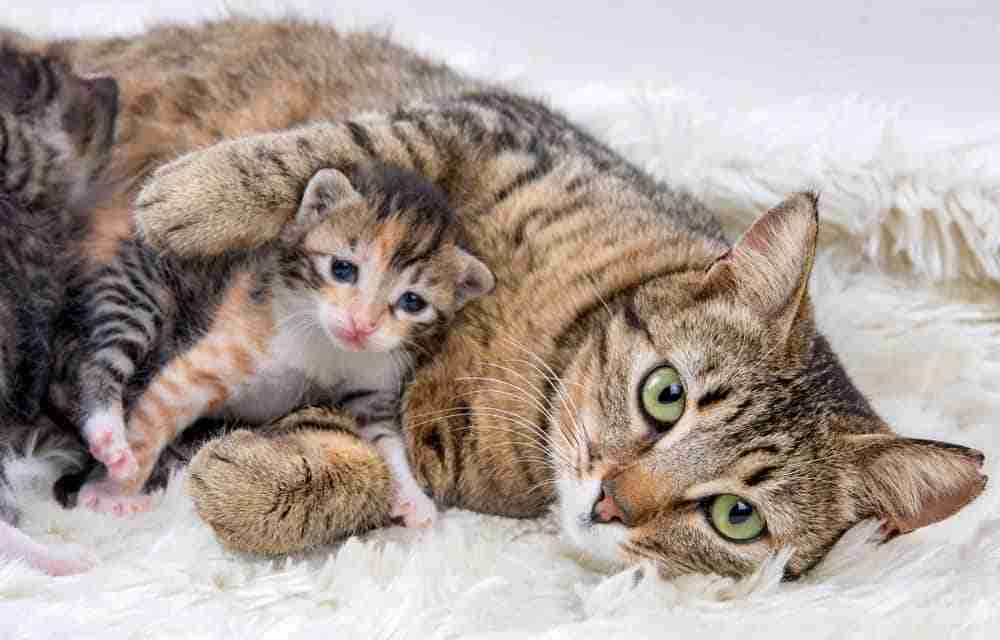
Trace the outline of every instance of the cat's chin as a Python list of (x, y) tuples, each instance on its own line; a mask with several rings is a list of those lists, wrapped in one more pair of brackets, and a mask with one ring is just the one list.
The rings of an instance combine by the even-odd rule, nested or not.
[(627, 540), (627, 528), (619, 523), (594, 523), (590, 515), (594, 504), (600, 493), (600, 483), (598, 479), (579, 479), (568, 473), (561, 473), (557, 487), (559, 497), (557, 509), (562, 531), (566, 540), (591, 559), (596, 561), (608, 569), (620, 569), (627, 563), (620, 546)]

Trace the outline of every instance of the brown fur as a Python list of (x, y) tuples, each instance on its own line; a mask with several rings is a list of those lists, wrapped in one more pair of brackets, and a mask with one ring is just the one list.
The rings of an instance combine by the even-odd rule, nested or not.
[[(540, 103), (494, 90), (460, 96), (483, 88), (369, 34), (342, 35), (312, 23), (231, 20), (198, 28), (161, 28), (133, 41), (69, 43), (73, 56), (124, 77), (125, 112), (117, 168), (128, 178), (152, 177), (136, 201), (138, 230), (154, 245), (181, 255), (212, 255), (264, 245), (287, 229), (307, 179), (322, 167), (348, 168), (373, 155), (415, 170), (445, 189), (459, 213), (470, 245), (497, 272), (496, 292), (470, 306), (417, 374), (404, 399), (403, 418), (411, 465), (439, 504), (519, 517), (538, 516), (558, 498), (565, 525), (586, 549), (621, 564), (651, 558), (666, 576), (699, 571), (743, 576), (781, 546), (795, 547), (787, 572), (794, 577), (815, 564), (847, 528), (869, 516), (886, 520), (889, 533), (906, 531), (950, 515), (982, 491), (981, 454), (962, 448), (896, 438), (852, 385), (815, 325), (806, 285), (815, 251), (817, 199), (799, 194), (766, 215), (732, 248), (725, 242), (710, 211), (654, 181)], [(372, 456), (344, 441), (344, 458), (322, 457), (298, 432), (270, 437), (242, 432), (211, 444), (192, 464), (192, 491), (202, 515), (231, 547), (268, 553), (291, 551), (385, 521), (388, 492)], [(676, 368), (686, 392), (683, 416), (671, 425), (653, 424), (638, 405), (643, 378), (651, 366)], [(705, 512), (714, 496), (736, 494), (762, 512), (767, 529), (751, 542), (735, 543), (716, 533)], [(164, 164), (181, 153), (228, 138), (299, 125), (309, 119), (328, 120), (305, 128), (224, 142)], [(341, 478), (326, 488), (285, 495), (283, 487), (308, 487), (305, 469)], [(594, 488), (582, 510), (574, 511), (573, 498), (583, 486)], [(587, 519), (589, 503), (598, 499), (608, 520)], [(305, 513), (332, 503), (321, 526)], [(601, 539), (614, 539), (611, 550), (600, 551)]]
[[(192, 461), (193, 469), (189, 479), (197, 510), (224, 542), (235, 549), (267, 554), (278, 554), (306, 549), (387, 523), (394, 489), (388, 468), (373, 446), (356, 435), (356, 426), (350, 418), (332, 411), (315, 408), (301, 411), (277, 423), (263, 433), (238, 430), (205, 446)], [(233, 481), (249, 488), (238, 497), (229, 494), (228, 488)], [(274, 512), (277, 518), (259, 518), (261, 512)]]

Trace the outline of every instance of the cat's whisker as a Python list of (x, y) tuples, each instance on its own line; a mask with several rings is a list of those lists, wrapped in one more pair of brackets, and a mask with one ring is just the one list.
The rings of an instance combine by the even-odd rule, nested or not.
[[(526, 390), (510, 382), (495, 378), (476, 376), (465, 376), (456, 378), (456, 381), (479, 382), (493, 382), (516, 390), (521, 392), (524, 396), (517, 396), (531, 403), (542, 413), (551, 418), (551, 415), (542, 403), (530, 396)], [(501, 390), (491, 389), (490, 391), (494, 393), (501, 393)], [(476, 390), (471, 393), (478, 393), (482, 390)], [(509, 394), (511, 392), (503, 392)]]
[[(456, 417), (470, 417), (483, 416), (529, 429), (528, 433), (523, 431), (486, 423), (480, 423), (474, 426), (461, 427), (465, 429), (492, 430), (522, 437), (519, 443), (537, 449), (546, 455), (559, 457), (564, 463), (570, 464), (563, 454), (549, 445), (544, 431), (512, 412), (494, 408), (478, 408), (474, 410), (455, 410), (417, 423), (407, 424), (411, 428), (415, 428), (442, 420), (450, 419)], [(524, 438), (530, 434), (534, 434), (535, 438)]]
[(609, 319), (614, 318), (614, 314), (597, 286), (597, 284), (591, 273), (585, 273), (585, 279), (590, 285), (595, 295), (608, 313)]

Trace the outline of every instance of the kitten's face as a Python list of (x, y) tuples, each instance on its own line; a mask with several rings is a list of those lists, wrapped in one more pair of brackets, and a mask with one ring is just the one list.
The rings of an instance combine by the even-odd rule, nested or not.
[(74, 74), (66, 63), (57, 58), (23, 52), (0, 43), (0, 138), (4, 155), (0, 167), (1, 188), (33, 209), (64, 206), (77, 201), (89, 190), (109, 161), (117, 109), (117, 84), (112, 78), (83, 78)]
[[(749, 574), (770, 554), (785, 546), (795, 549), (787, 573), (795, 576), (814, 565), (847, 528), (868, 517), (884, 518), (888, 535), (909, 531), (950, 515), (982, 491), (981, 454), (952, 445), (895, 438), (849, 381), (823, 338), (816, 333), (805, 288), (816, 232), (805, 223), (814, 215), (791, 208), (769, 214), (736, 248), (705, 273), (695, 272), (650, 283), (610, 310), (611, 316), (589, 339), (564, 375), (566, 395), (553, 439), (561, 521), (568, 538), (588, 553), (618, 566), (650, 558), (669, 576), (690, 573)], [(769, 261), (764, 253), (775, 251), (785, 257)]]
[(450, 322), (453, 315), (469, 301), (488, 292), (493, 286), (493, 276), (482, 262), (454, 244), (450, 212), (420, 211), (406, 198), (374, 194), (363, 197), (355, 191), (336, 192), (345, 186), (340, 173), (322, 172), (309, 184), (303, 206), (310, 207), (310, 201), (323, 202), (323, 210), (334, 209), (304, 235), (297, 254), (308, 266), (310, 287), (302, 290), (313, 306), (316, 321), (340, 350), (386, 352), (412, 345), (417, 339)]

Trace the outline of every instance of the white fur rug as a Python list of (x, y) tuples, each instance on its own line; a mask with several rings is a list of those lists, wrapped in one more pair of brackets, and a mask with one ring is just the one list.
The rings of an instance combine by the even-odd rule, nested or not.
[(79, 542), (95, 549), (101, 564), (88, 575), (50, 579), (17, 564), (0, 564), (0, 638), (448, 638), (767, 638), (996, 638), (1000, 622), (1000, 435), (995, 423), (1000, 407), (1000, 143), (957, 133), (950, 140), (915, 129), (901, 132), (896, 110), (854, 99), (793, 102), (780, 109), (737, 112), (675, 89), (624, 91), (594, 86), (561, 96), (558, 103), (645, 168), (678, 186), (690, 189), (722, 213), (731, 230), (739, 229), (788, 191), (819, 188), (824, 240), (812, 285), (819, 319), (855, 380), (894, 427), (902, 434), (955, 441), (984, 450), (993, 483), (975, 503), (948, 521), (876, 548), (866, 541), (872, 525), (856, 527), (808, 579), (781, 584), (780, 559), (742, 583), (711, 576), (692, 576), (666, 584), (648, 570), (607, 575), (574, 554), (560, 539), (551, 521), (515, 521), (452, 511), (425, 535), (393, 528), (288, 561), (272, 562), (226, 553), (197, 518), (178, 478), (154, 513), (121, 520), (57, 508), (45, 496), (50, 479), (43, 461), (21, 462), (10, 469), (21, 485), (25, 529), (41, 539)]

